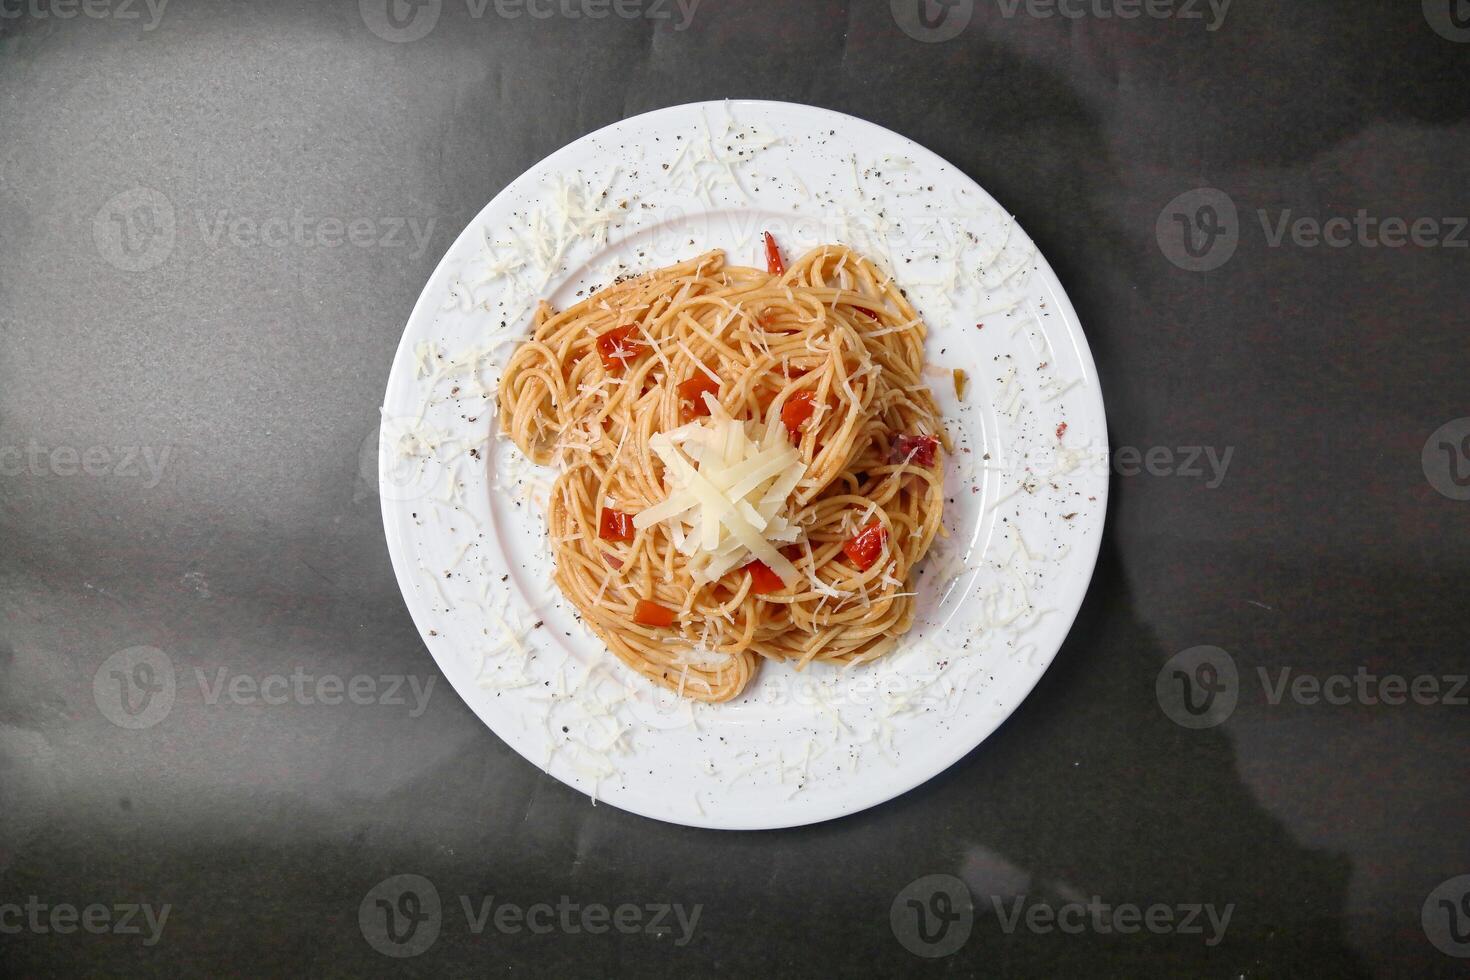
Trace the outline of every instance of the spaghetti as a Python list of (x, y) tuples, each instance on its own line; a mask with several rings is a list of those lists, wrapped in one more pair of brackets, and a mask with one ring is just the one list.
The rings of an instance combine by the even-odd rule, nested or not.
[(541, 303), (530, 335), (510, 358), (499, 391), (500, 427), (531, 460), (560, 471), (550, 495), (548, 522), (557, 586), (617, 658), (647, 678), (692, 699), (716, 703), (739, 695), (763, 659), (861, 664), (885, 655), (915, 622), (913, 571), (943, 527), (942, 449), (950, 448), (933, 398), (923, 379), (925, 326), (901, 291), (866, 259), (842, 245), (820, 246), (787, 267), (774, 240), (766, 235), (767, 270), (729, 266), (720, 250), (610, 285), (560, 313)]

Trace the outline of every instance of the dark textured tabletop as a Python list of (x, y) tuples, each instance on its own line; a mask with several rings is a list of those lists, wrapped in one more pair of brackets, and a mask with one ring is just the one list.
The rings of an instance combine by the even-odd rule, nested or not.
[[(1458, 976), (1470, 963), (1470, 793), (1466, 689), (1470, 504), (1470, 6), (1461, 0), (1318, 4), (1234, 0), (925, 0), (737, 3), (714, 0), (376, 0), (319, 4), (121, 0), (0, 0), (0, 971), (19, 976), (134, 975), (839, 975), (905, 971), (1018, 976)], [(418, 291), (457, 232), (508, 182), (558, 146), (623, 117), (670, 104), (729, 97), (803, 101), (865, 117), (935, 149), (988, 189), (1036, 239), (1075, 303), (1099, 368), (1114, 459), (1107, 529), (1093, 583), (1071, 635), (1037, 689), (990, 740), (930, 784), (862, 814), (794, 831), (725, 834), (654, 823), (576, 794), (506, 748), (445, 685), (406, 612), (384, 546), (371, 442), (390, 361)]]

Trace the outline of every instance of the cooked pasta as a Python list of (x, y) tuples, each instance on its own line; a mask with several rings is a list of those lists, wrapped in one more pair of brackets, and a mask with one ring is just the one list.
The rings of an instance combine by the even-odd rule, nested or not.
[(646, 678), (696, 700), (719, 703), (739, 695), (763, 659), (863, 664), (885, 655), (915, 623), (914, 571), (943, 527), (943, 451), (950, 445), (923, 374), (925, 325), (899, 289), (869, 261), (842, 245), (819, 246), (787, 267), (768, 234), (766, 269), (729, 266), (720, 250), (607, 286), (560, 313), (541, 303), (531, 333), (509, 360), (499, 391), (500, 427), (530, 459), (559, 471), (549, 498), (548, 530), (557, 586), (613, 654)]

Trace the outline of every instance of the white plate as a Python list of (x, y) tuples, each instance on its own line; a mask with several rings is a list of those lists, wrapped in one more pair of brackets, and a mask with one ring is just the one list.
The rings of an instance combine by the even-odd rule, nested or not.
[[(1021, 703), (1059, 648), (1082, 600), (1095, 562), (1107, 502), (1107, 445), (1102, 401), (1090, 353), (1063, 287), (1026, 236), (981, 188), (936, 155), (886, 129), (827, 110), (787, 103), (735, 102), (683, 105), (624, 120), (576, 141), (537, 164), (497, 196), (460, 235), (426, 285), (405, 329), (385, 395), (379, 473), (387, 540), (405, 600), (440, 669), (485, 724), (529, 761), (594, 798), (652, 818), (715, 829), (775, 828), (819, 821), (875, 806), (933, 777), (977, 746)], [(789, 258), (822, 241), (852, 244), (889, 269), (927, 318), (932, 382), (959, 450), (948, 460), (945, 520), (951, 538), (921, 566), (919, 622), (899, 650), (874, 666), (844, 671), (818, 664), (801, 673), (766, 663), (741, 699), (695, 708), (637, 678), (576, 622), (552, 585), (540, 503), (553, 475), (526, 463), (495, 431), (494, 392), (498, 374), (539, 295), (562, 307), (621, 272), (640, 272), (719, 246), (738, 264), (759, 264), (759, 235), (773, 231)], [(971, 391), (958, 403), (948, 370), (966, 368)]]

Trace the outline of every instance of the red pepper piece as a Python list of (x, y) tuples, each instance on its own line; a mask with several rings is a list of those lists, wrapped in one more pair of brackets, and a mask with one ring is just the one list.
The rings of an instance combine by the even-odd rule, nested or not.
[(633, 540), (635, 533), (631, 515), (609, 508), (602, 508), (600, 518), (599, 537), (604, 540), (620, 542), (625, 542)]
[(782, 275), (786, 272), (784, 261), (774, 237), (767, 231), (764, 236), (765, 253), (769, 272), (774, 275)]
[(843, 552), (859, 570), (866, 570), (871, 567), (881, 554), (887, 539), (887, 530), (875, 517), (843, 546)]

